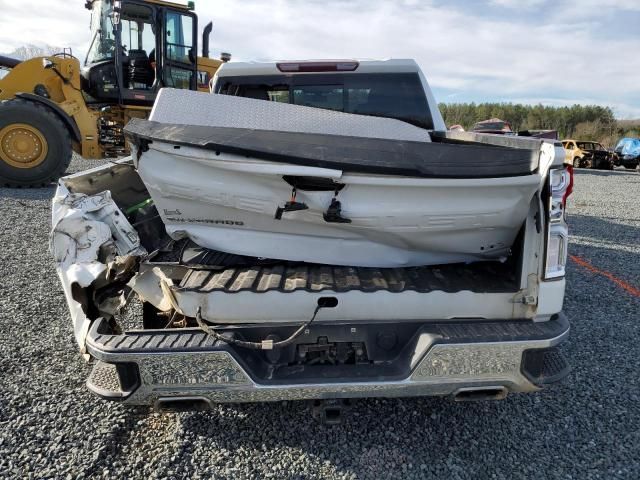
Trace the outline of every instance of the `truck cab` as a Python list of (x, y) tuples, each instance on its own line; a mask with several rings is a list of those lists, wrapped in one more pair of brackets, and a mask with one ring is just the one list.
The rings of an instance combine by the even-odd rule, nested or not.
[(447, 130), (427, 81), (413, 59), (395, 59), (377, 61), (340, 60), (328, 61), (287, 61), (267, 63), (253, 62), (237, 62), (226, 64), (215, 73), (212, 93), (273, 101), (356, 114), (398, 119), (426, 129), (437, 130)]

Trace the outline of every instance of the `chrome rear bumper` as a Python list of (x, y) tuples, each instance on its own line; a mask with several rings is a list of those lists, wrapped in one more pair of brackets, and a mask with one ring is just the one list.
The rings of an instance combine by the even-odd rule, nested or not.
[(519, 392), (535, 391), (544, 385), (562, 379), (569, 371), (568, 365), (556, 347), (568, 336), (569, 324), (564, 314), (559, 314), (540, 324), (529, 321), (478, 321), (430, 323), (419, 328), (410, 349), (412, 353), (406, 362), (406, 373), (400, 376), (348, 378), (343, 375), (322, 378), (298, 376), (294, 379), (276, 378), (245, 350), (219, 342), (197, 329), (141, 331), (118, 335), (109, 334), (106, 322), (97, 320), (87, 336), (87, 351), (98, 361), (87, 383), (90, 390), (102, 397), (134, 405), (152, 405), (176, 399), (197, 399), (200, 403), (225, 402), (255, 402), (312, 399), (375, 397), (441, 396), (485, 390)]

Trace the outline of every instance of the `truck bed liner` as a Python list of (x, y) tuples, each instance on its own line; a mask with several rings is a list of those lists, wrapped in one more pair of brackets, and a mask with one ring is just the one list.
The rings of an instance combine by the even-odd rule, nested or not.
[[(336, 299), (336, 307), (319, 311), (318, 319), (362, 322), (381, 321), (394, 316), (400, 321), (428, 320), (448, 317), (451, 303), (459, 304), (455, 318), (515, 318), (523, 314), (512, 301), (521, 289), (519, 274), (512, 260), (502, 264), (498, 261), (397, 268), (357, 267), (282, 261), (239, 256), (196, 247), (188, 241), (181, 247), (179, 242), (171, 249), (147, 261), (143, 267), (145, 271), (158, 271), (153, 267), (158, 267), (173, 279), (171, 287), (173, 299), (181, 313), (194, 318), (199, 308), (203, 317), (220, 324), (281, 323), (300, 321), (309, 317), (320, 298), (328, 296)], [(156, 285), (155, 275), (151, 275), (147, 281), (149, 285)], [(155, 300), (157, 306), (164, 294), (159, 292)], [(487, 302), (487, 294), (494, 296), (493, 301)]]
[(451, 293), (466, 290), (483, 293), (498, 293), (518, 290), (515, 271), (511, 262), (502, 263), (497, 261), (462, 264), (397, 268), (377, 268), (328, 265), (285, 261), (244, 256), (203, 248), (188, 239), (183, 239), (172, 244), (170, 248), (159, 252), (148, 262), (150, 266), (156, 265), (181, 266), (187, 269), (180, 283), (180, 289), (205, 293), (217, 292), (228, 293), (247, 292), (264, 293), (274, 291), (285, 293), (299, 291), (317, 292), (327, 290), (340, 292), (355, 291), (371, 292), (382, 291), (393, 292), (414, 291), (419, 292), (442, 291)]
[(217, 270), (190, 269), (180, 284), (181, 289), (203, 293), (222, 292), (231, 294), (246, 291), (261, 293), (275, 291), (286, 293), (302, 290), (312, 292), (329, 291), (344, 292), (351, 291), (376, 292), (380, 291), (397, 292), (414, 291), (419, 292), (442, 291), (451, 293), (466, 290), (484, 293), (494, 293), (516, 291), (515, 277), (508, 265), (496, 262), (484, 262), (470, 265), (459, 264), (432, 267), (385, 268), (346, 267), (323, 265), (282, 263), (275, 265), (264, 266), (258, 265)]

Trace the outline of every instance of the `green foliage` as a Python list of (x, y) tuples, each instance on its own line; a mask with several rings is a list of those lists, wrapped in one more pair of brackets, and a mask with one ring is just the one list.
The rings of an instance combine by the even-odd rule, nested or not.
[(617, 122), (617, 134), (627, 137), (640, 137), (640, 118), (635, 120), (622, 120)]
[(439, 107), (447, 126), (458, 124), (462, 125), (466, 130), (471, 129), (476, 122), (496, 117), (509, 122), (515, 131), (534, 129), (546, 129), (557, 130), (561, 138), (576, 137), (580, 136), (580, 140), (592, 140), (601, 141), (605, 138), (614, 138), (620, 134), (619, 122), (615, 120), (612, 108), (593, 105), (574, 105), (570, 107), (557, 107), (538, 105), (528, 105), (505, 103), (457, 103), (455, 104), (440, 104)]

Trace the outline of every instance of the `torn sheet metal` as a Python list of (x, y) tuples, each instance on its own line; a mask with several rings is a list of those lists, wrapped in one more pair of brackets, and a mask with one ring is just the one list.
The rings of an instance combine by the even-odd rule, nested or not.
[(80, 303), (73, 296), (73, 285), (88, 287), (99, 278), (106, 278), (107, 265), (120, 257), (145, 255), (147, 251), (141, 246), (138, 234), (112, 199), (110, 192), (106, 191), (90, 196), (78, 193), (70, 193), (61, 181), (52, 202), (52, 231), (50, 235), (50, 249), (54, 257), (57, 272), (61, 280), (72, 318), (76, 340), (84, 352), (84, 341), (91, 322), (86, 316)]
[(131, 279), (128, 285), (136, 292), (142, 301), (149, 302), (161, 311), (167, 311), (174, 309), (179, 312), (181, 311), (173, 293), (174, 284), (172, 280), (166, 276), (160, 268), (155, 267), (137, 275)]

